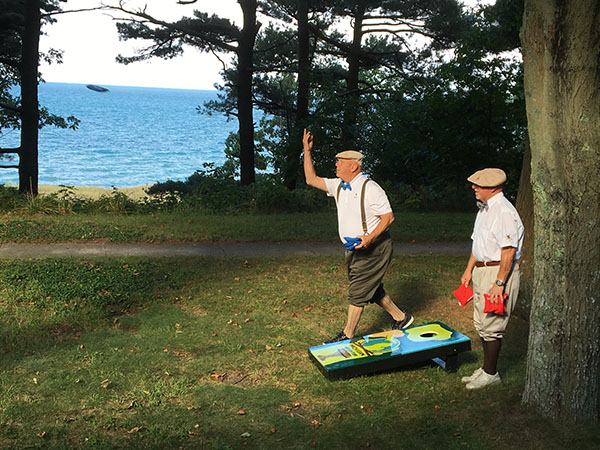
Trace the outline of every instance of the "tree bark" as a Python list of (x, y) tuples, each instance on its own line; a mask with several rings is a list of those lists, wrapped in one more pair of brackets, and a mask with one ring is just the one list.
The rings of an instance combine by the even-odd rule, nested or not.
[(515, 308), (521, 314), (526, 317), (530, 316), (533, 291), (534, 257), (534, 225), (533, 202), (533, 193), (531, 181), (531, 152), (528, 133), (526, 133), (522, 167), (516, 203), (516, 207), (524, 225), (525, 233), (522, 251), (522, 255), (520, 259), (520, 285), (518, 302)]
[(237, 84), (237, 99), (240, 148), (240, 185), (247, 185), (255, 182), (254, 124), (253, 117), (252, 80), (254, 71), (253, 62), (253, 50), (258, 28), (256, 21), (256, 14), (257, 4), (256, 0), (238, 0), (243, 12), (243, 27), (237, 50), (238, 63)]
[(22, 54), (20, 68), (22, 105), (21, 106), (21, 147), (19, 155), (19, 188), (21, 192), (34, 195), (38, 195), (38, 134), (39, 120), (38, 87), (39, 41), (41, 23), (40, 0), (26, 0), (24, 6), (24, 22), (22, 40)]
[(356, 8), (353, 27), (353, 39), (347, 59), (348, 65), (346, 99), (344, 110), (342, 128), (341, 142), (344, 149), (353, 149), (356, 144), (356, 121), (360, 99), (359, 90), (359, 77), (361, 64), (360, 59), (362, 48), (363, 26), (365, 11), (365, 6), (360, 4)]
[(531, 147), (531, 179), (533, 188), (535, 231), (534, 272), (534, 293), (531, 313), (527, 375), (523, 402), (545, 416), (555, 419), (581, 421), (597, 421), (599, 416), (600, 322), (600, 71), (599, 63), (600, 35), (600, 3), (596, 0), (563, 1), (559, 0), (526, 0), (522, 36), (525, 77), (526, 106)]
[(286, 163), (286, 170), (284, 176), (284, 183), (288, 189), (292, 190), (296, 188), (297, 180), (300, 173), (300, 158), (302, 150), (301, 144), (304, 127), (309, 116), (309, 92), (310, 60), (310, 41), (308, 15), (308, 0), (297, 0), (297, 12), (298, 60), (297, 96), (296, 105), (296, 113), (294, 126), (289, 144), (289, 156)]

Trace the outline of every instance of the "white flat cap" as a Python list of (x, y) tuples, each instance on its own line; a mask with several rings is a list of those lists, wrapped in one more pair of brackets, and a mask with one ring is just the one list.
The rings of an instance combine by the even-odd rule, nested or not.
[(341, 159), (347, 159), (359, 161), (362, 161), (363, 157), (363, 156), (360, 152), (353, 150), (346, 150), (336, 154), (336, 158)]
[(505, 173), (502, 169), (494, 168), (486, 168), (476, 172), (466, 179), (476, 185), (483, 187), (495, 187), (500, 185), (504, 183), (507, 178)]

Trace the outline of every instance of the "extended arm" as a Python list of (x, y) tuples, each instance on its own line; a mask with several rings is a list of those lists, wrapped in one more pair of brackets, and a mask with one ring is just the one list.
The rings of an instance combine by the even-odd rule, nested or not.
[(322, 190), (327, 192), (327, 187), (325, 181), (325, 179), (317, 176), (312, 160), (311, 153), (312, 148), (313, 144), (313, 137), (310, 132), (304, 129), (303, 140), (304, 160), (304, 164), (303, 162), (306, 183), (311, 186)]

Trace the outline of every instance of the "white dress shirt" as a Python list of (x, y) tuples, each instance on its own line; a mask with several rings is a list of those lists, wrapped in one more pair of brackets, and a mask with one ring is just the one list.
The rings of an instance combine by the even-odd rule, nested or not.
[(487, 201), (488, 209), (480, 209), (476, 217), (474, 228), (471, 238), (473, 241), (472, 252), (477, 261), (500, 261), (501, 253), (501, 249), (505, 247), (512, 247), (516, 248), (514, 259), (517, 260), (521, 257), (524, 232), (524, 228), (522, 222), (516, 209), (505, 197), (501, 191), (492, 197)]
[[(344, 237), (356, 237), (364, 234), (362, 224), (360, 199), (362, 187), (368, 177), (361, 173), (350, 182), (351, 190), (345, 189), (339, 189), (339, 198), (337, 198), (338, 188), (341, 182), (341, 178), (325, 178), (325, 182), (327, 187), (327, 195), (336, 198), (338, 220), (338, 228), (340, 239), (345, 244)], [(365, 211), (368, 234), (372, 233), (379, 223), (381, 215), (392, 212), (391, 206), (384, 190), (371, 179), (365, 188)]]

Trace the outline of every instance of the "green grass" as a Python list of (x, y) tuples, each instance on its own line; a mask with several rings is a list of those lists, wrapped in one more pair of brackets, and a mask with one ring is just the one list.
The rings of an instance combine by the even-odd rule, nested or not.
[[(340, 330), (346, 318), (346, 274), (340, 257), (244, 258), (130, 259), (0, 261), (0, 408), (0, 448), (164, 448), (345, 449), (372, 448), (531, 449), (598, 448), (600, 440), (595, 429), (545, 421), (523, 409), (520, 402), (524, 384), (527, 325), (517, 317), (512, 320), (501, 358), (502, 385), (467, 393), (459, 378), (472, 372), (481, 363), (481, 348), (473, 332), (469, 308), (460, 309), (450, 295), (463, 269), (464, 257), (394, 257), (385, 286), (397, 302), (415, 314), (418, 323), (439, 319), (473, 338), (473, 352), (461, 355), (460, 371), (454, 375), (428, 365), (342, 381), (327, 381), (308, 359), (306, 349)], [(387, 327), (390, 319), (375, 306), (367, 307), (358, 332), (373, 332)]]
[[(12, 213), (0, 215), (0, 243), (13, 242), (42, 242), (91, 241), (98, 240), (114, 242), (158, 242), (177, 241), (181, 242), (220, 241), (283, 241), (288, 240), (333, 241), (337, 239), (337, 218), (335, 212), (258, 215), (216, 215), (178, 212), (164, 213), (157, 212), (152, 214), (71, 214), (67, 215), (21, 214)], [(392, 226), (392, 236), (399, 241), (428, 241), (469, 240), (475, 214), (455, 213), (396, 213), (396, 221)]]

